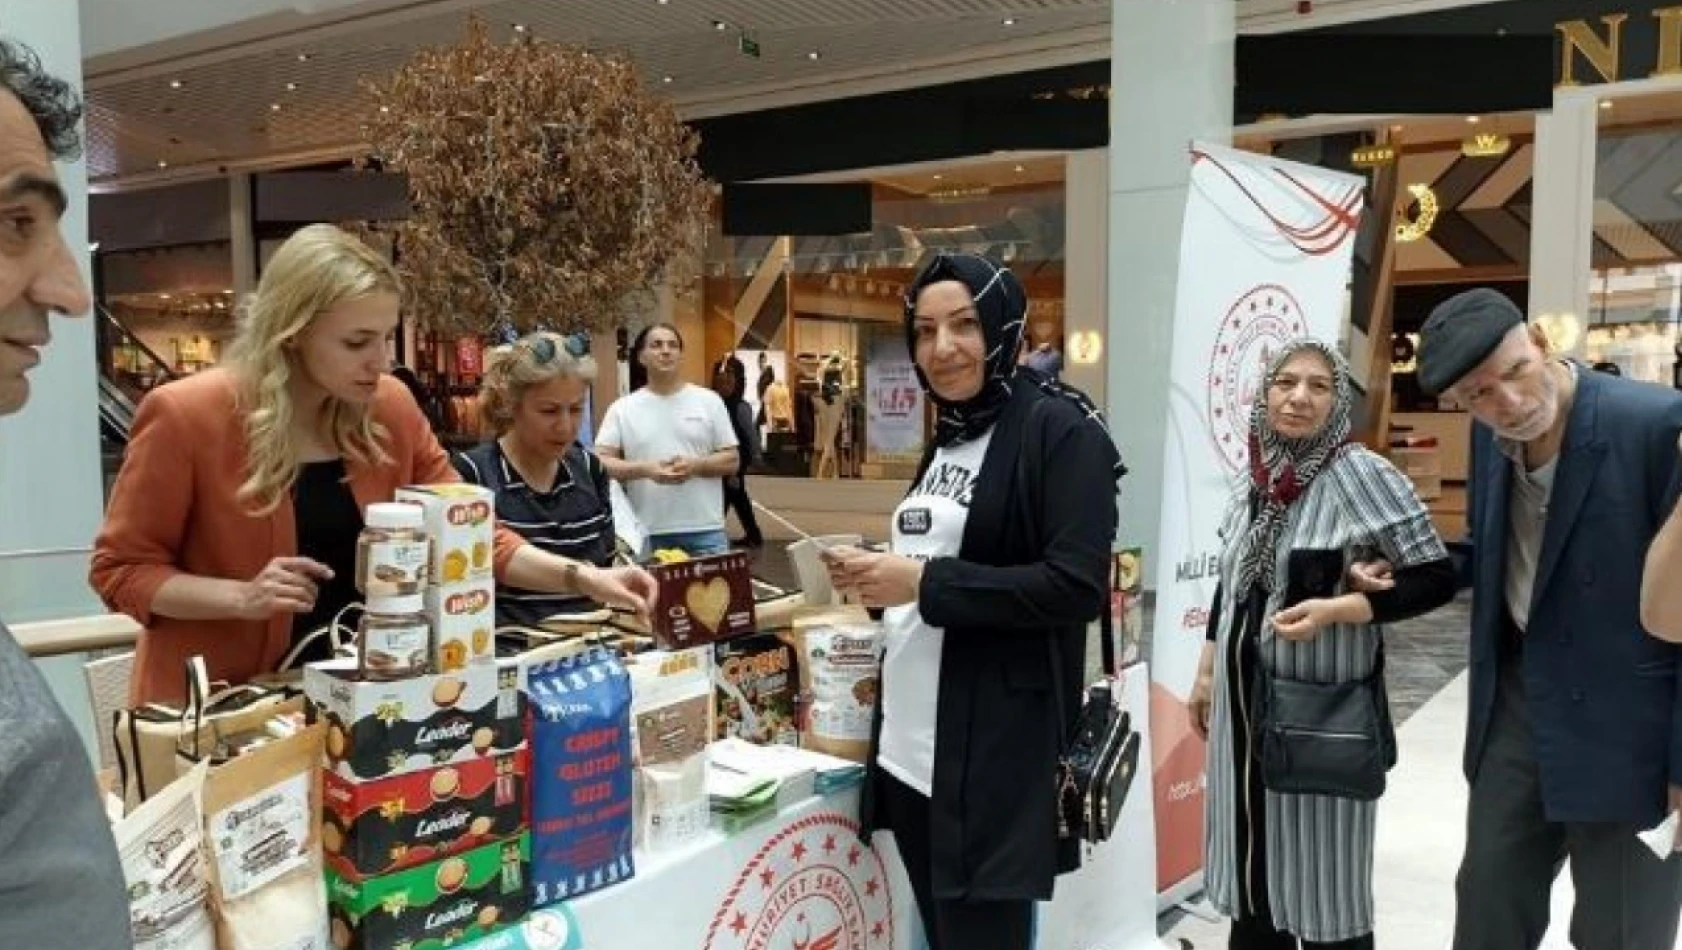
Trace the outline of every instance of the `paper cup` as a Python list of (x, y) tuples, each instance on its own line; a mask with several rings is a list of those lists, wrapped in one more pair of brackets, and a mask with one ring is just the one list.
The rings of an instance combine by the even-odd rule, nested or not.
[(818, 536), (793, 542), (786, 547), (792, 561), (807, 604), (813, 606), (823, 606), (836, 604), (841, 601), (830, 583), (828, 571), (820, 556), (820, 552), (826, 547), (861, 546), (864, 539), (858, 534), (839, 534)]

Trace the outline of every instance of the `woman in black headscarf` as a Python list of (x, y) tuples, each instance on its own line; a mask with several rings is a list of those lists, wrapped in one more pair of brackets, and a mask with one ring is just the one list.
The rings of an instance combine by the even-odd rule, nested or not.
[(908, 872), (933, 950), (1028, 950), (1034, 901), (1051, 897), (1054, 877), (1078, 865), (1076, 841), (1059, 837), (1053, 776), (1064, 735), (1081, 705), (1087, 626), (1105, 608), (1121, 461), (1098, 413), (1084, 396), (1035, 374), (1016, 372), (1028, 300), (1016, 276), (980, 256), (940, 255), (919, 273), (905, 300), (905, 332), (921, 386), (938, 408), (936, 429), (911, 489), (894, 514), (891, 554), (834, 548), (828, 557), (833, 582), (873, 608), (883, 608), (886, 645), (872, 773), (861, 806), (865, 828), (893, 830)]

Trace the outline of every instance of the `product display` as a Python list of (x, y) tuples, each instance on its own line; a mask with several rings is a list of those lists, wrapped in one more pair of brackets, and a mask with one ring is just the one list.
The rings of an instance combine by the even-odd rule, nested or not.
[(327, 766), (349, 780), (362, 781), (510, 752), (525, 740), (518, 721), (519, 711), (517, 674), (489, 664), (473, 664), (455, 673), (386, 682), (358, 680), (355, 663), (332, 661), (305, 668), (305, 694), (327, 726), (323, 759)]
[(425, 617), (433, 629), (435, 644), (433, 662), (437, 671), (446, 673), (463, 668), (470, 663), (488, 661), (495, 656), (495, 581), (481, 579), (428, 588), (425, 594)]
[(443, 586), (471, 579), (491, 578), (494, 534), (494, 494), (488, 489), (472, 484), (451, 483), (439, 485), (403, 487), (397, 491), (396, 501), (420, 506), (425, 513), (425, 527), (432, 544), (430, 563), (431, 584)]
[(216, 950), (214, 925), (208, 908), (209, 876), (203, 845), (202, 790), (208, 766), (201, 764), (156, 794), (112, 828), (128, 888), (132, 931), (136, 950)]
[(351, 782), (333, 771), (323, 774), (322, 842), (327, 865), (343, 878), (355, 880), (392, 873), (475, 848), (490, 841), (510, 838), (524, 830), (529, 768), (526, 749), (510, 753), (363, 783)]
[(880, 624), (870, 620), (862, 609), (836, 609), (796, 615), (792, 636), (797, 648), (802, 690), (802, 747), (859, 762), (865, 761), (869, 753), (872, 717), (879, 693), (883, 633)]
[(414, 505), (397, 503), (377, 503), (367, 506), (364, 515), (365, 526), (358, 539), (356, 567), (356, 586), (368, 599), (402, 597), (419, 594), (430, 576), (430, 544), (425, 528), (425, 513)]
[(668, 649), (683, 649), (753, 632), (756, 628), (755, 603), (747, 554), (742, 551), (676, 562), (651, 564), (647, 568), (660, 586), (652, 633), (659, 644)]
[(714, 738), (735, 737), (762, 744), (798, 745), (799, 739), (797, 700), (799, 688), (794, 647), (774, 634), (756, 634), (714, 645), (713, 679), (716, 690), (716, 726)]
[(362, 614), (358, 637), (359, 672), (364, 679), (386, 681), (413, 678), (433, 671), (434, 639), (432, 626), (423, 612), (423, 598), (417, 593), (412, 595), (370, 597)]
[(706, 748), (712, 733), (712, 651), (708, 646), (675, 653), (655, 652), (633, 657), (626, 662), (631, 681), (637, 800), (635, 844), (656, 851), (689, 842), (707, 830), (709, 813), (706, 783)]
[(611, 651), (597, 647), (560, 659), (533, 664), (526, 672), (533, 713), (531, 743), (534, 779), (531, 809), (535, 906), (576, 897), (629, 879), (635, 874), (632, 854), (633, 816), (630, 723), (631, 687), (625, 668)]
[(331, 945), (337, 950), (391, 950), (400, 946), (415, 950), (439, 950), (481, 937), (518, 922), (530, 908), (530, 838), (523, 834), (516, 838), (492, 843), (465, 853), (383, 877), (359, 883), (327, 871), (327, 891), (331, 909)]

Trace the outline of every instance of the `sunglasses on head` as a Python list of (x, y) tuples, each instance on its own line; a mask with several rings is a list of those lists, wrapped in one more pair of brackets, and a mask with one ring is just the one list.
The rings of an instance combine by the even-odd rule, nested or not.
[[(548, 364), (557, 358), (558, 352), (553, 336), (546, 335), (538, 337), (527, 344), (539, 365)], [(590, 354), (590, 335), (581, 331), (560, 337), (567, 353), (576, 359), (581, 358)]]

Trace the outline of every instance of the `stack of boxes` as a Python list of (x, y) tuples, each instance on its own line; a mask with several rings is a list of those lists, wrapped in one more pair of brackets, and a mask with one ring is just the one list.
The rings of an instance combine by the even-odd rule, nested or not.
[(494, 932), (523, 918), (530, 907), (530, 847), (527, 805), (530, 770), (517, 665), (495, 663), (493, 582), (490, 577), (494, 523), (489, 492), (469, 485), (402, 489), (397, 499), (423, 506), (433, 547), (432, 576), (425, 603), (437, 646), (433, 675), (390, 681), (361, 681), (355, 661), (336, 661), (307, 667), (304, 686), (317, 718), (326, 723), (322, 839), (327, 869), (332, 944), (338, 950), (441, 950)]

